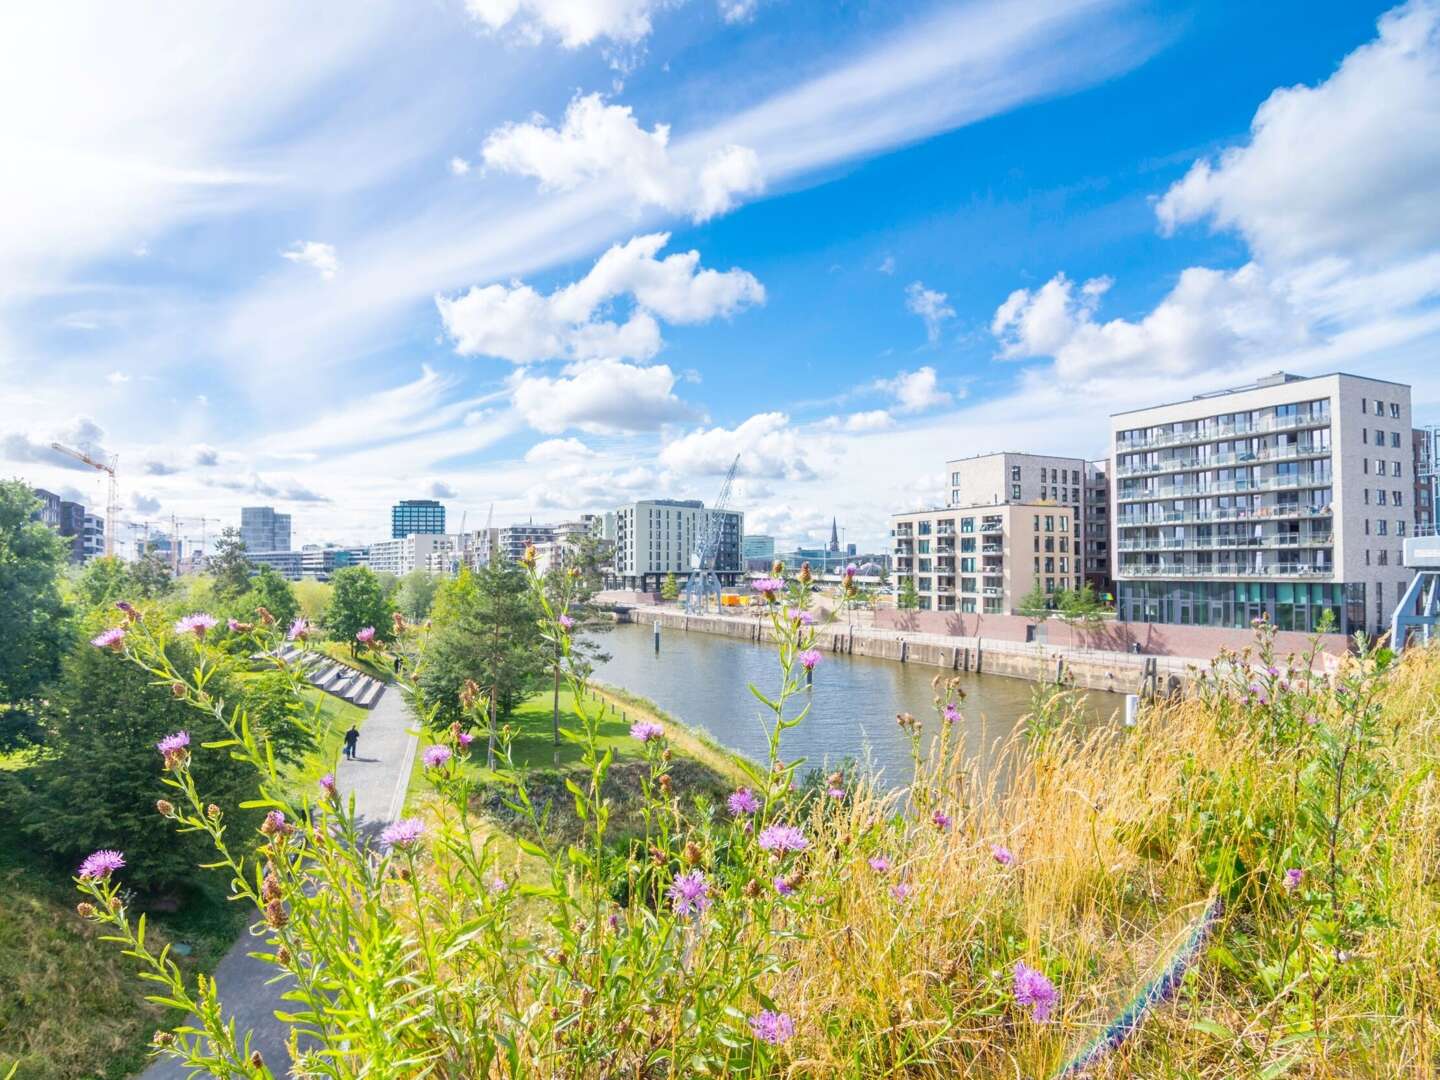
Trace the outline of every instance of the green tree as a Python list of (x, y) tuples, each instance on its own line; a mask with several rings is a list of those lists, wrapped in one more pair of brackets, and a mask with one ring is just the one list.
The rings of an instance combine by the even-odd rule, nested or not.
[(428, 617), (439, 585), (439, 577), (417, 568), (401, 577), (393, 596), (394, 606), (410, 621), (419, 621)]
[(253, 621), (257, 608), (263, 606), (274, 616), (280, 626), (288, 627), (300, 613), (300, 605), (291, 584), (272, 567), (262, 566), (250, 580), (249, 588), (231, 605), (236, 617), (242, 621)]
[[(44, 851), (71, 864), (97, 847), (123, 849), (128, 861), (127, 880), (144, 888), (158, 888), (189, 880), (208, 851), (205, 837), (180, 833), (155, 810), (155, 799), (167, 793), (160, 782), (161, 762), (155, 743), (180, 729), (189, 733), (199, 789), (230, 816), (238, 812), (239, 802), (253, 792), (253, 771), (223, 751), (200, 749), (203, 742), (228, 737), (221, 723), (172, 696), (167, 686), (156, 686), (151, 675), (125, 658), (82, 641), (65, 660), (64, 673), (43, 719), (55, 756), (21, 775), (29, 790), (18, 807), (22, 830)], [(231, 820), (231, 834), (238, 838), (249, 834), (248, 816)], [(206, 688), (227, 697), (232, 687), (222, 674)], [(87, 622), (87, 636), (106, 625), (97, 615)], [(188, 648), (182, 643), (170, 646), (177, 651)]]
[(1037, 578), (1031, 590), (1020, 599), (1016, 609), (1021, 615), (1031, 619), (1044, 620), (1052, 614), (1052, 598), (1045, 591), (1041, 580)]
[(170, 594), (174, 586), (174, 579), (167, 557), (161, 554), (151, 546), (145, 553), (129, 570), (129, 574), (132, 593), (129, 600), (150, 600), (161, 599)]
[[(566, 615), (573, 623), (570, 632), (569, 661), (572, 669), (588, 678), (595, 668), (610, 658), (594, 637), (614, 627), (613, 619), (593, 605), (593, 597), (598, 588), (599, 577), (594, 566), (586, 567), (586, 560), (595, 556), (596, 549), (574, 551), (567, 566), (550, 568), (544, 579), (545, 594), (553, 612)], [(560, 744), (559, 715), (559, 698), (564, 656), (559, 637), (549, 644), (552, 672), (552, 741), (557, 748)]]
[(22, 481), (0, 481), (0, 642), (0, 749), (35, 737), (36, 703), (46, 687), (59, 676), (63, 656), (72, 638), (68, 611), (60, 592), (60, 577), (68, 559), (69, 541), (31, 517), (41, 504)]
[(910, 575), (906, 575), (901, 578), (897, 598), (897, 609), (905, 611), (912, 611), (919, 608), (919, 596), (914, 577)]
[(1106, 609), (1097, 597), (1093, 588), (1089, 583), (1085, 583), (1078, 589), (1060, 591), (1055, 599), (1058, 616), (1068, 625), (1091, 625), (1100, 620), (1104, 614)]
[(332, 578), (332, 593), (326, 616), (326, 627), (334, 639), (348, 642), (352, 653), (356, 651), (355, 633), (366, 627), (374, 627), (378, 640), (389, 641), (392, 635), (391, 606), (378, 577), (367, 567), (345, 567), (335, 572)]
[(434, 710), (429, 723), (440, 729), (454, 722), (469, 723), (459, 704), (459, 692), (467, 679), (474, 680), (486, 696), (490, 716), (489, 757), (493, 767), (496, 729), (524, 699), (537, 692), (553, 661), (540, 630), (539, 611), (523, 568), (506, 560), (494, 560), (474, 574), (466, 569), (440, 587), (432, 613), (433, 627), (418, 680), (426, 705)]
[(247, 555), (244, 543), (234, 526), (225, 528), (215, 542), (214, 549), (208, 560), (208, 569), (214, 580), (217, 595), (226, 600), (241, 596), (249, 587), (249, 580), (255, 569)]
[(680, 589), (678, 581), (674, 572), (669, 572), (662, 581), (660, 593), (662, 600), (669, 601), (673, 601), (677, 599), (679, 595)]
[(84, 609), (91, 610), (102, 607), (109, 607), (118, 601), (131, 599), (135, 593), (134, 585), (125, 562), (114, 556), (103, 556), (89, 560), (74, 578), (75, 598)]

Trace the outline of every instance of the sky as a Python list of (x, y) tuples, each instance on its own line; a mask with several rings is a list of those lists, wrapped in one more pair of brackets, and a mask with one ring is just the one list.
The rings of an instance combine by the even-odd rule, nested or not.
[(389, 536), (389, 506), (399, 498), (441, 498), (452, 527), (560, 520), (645, 497), (714, 499), (738, 453), (733, 505), (783, 545), (828, 539), (831, 518), (862, 551), (885, 547), (890, 514), (940, 504), (945, 460), (998, 450), (1103, 457), (1110, 413), (1243, 383), (1268, 372), (1354, 371), (1412, 384), (1416, 423), (1440, 423), (1440, 3), (987, 0), (954, 3), (773, 0), (454, 0), (173, 5), (0, 5), (0, 473), (103, 507), (101, 475), (49, 448), (54, 440), (118, 460), (124, 517), (199, 538), (260, 504), (293, 514), (295, 542), (363, 543)]

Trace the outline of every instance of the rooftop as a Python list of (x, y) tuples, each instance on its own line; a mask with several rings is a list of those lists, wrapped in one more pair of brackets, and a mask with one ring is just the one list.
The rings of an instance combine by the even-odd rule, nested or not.
[(1128, 415), (1198, 401), (1272, 388), (1277, 386), (1342, 377), (1410, 389), (1410, 384), (1402, 383), (1339, 371), (1306, 376), (1277, 371), (1250, 384), (1197, 394), (1182, 400), (1159, 403), (1139, 408), (1111, 413), (1111, 417)]

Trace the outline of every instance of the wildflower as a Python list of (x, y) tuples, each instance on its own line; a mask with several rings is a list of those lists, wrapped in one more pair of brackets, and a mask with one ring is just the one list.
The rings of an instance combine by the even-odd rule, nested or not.
[(89, 919), (94, 917), (97, 912), (93, 904), (83, 901), (78, 903), (76, 909), (78, 914), (83, 918)]
[(121, 627), (106, 629), (91, 640), (91, 644), (98, 648), (107, 648), (117, 652), (122, 650), (126, 631)]
[(812, 671), (822, 661), (822, 655), (818, 650), (811, 648), (800, 653), (798, 659), (806, 671)]
[(648, 720), (638, 720), (630, 726), (629, 733), (631, 737), (643, 743), (647, 743), (652, 740), (661, 738), (664, 734), (664, 727), (657, 722)]
[(1306, 725), (1315, 726), (1319, 724), (1319, 717), (1314, 713), (1308, 713), (1305, 718)]
[(857, 565), (853, 564), (847, 564), (844, 571), (844, 576), (848, 578), (852, 578), (857, 574), (858, 570)]
[(832, 799), (841, 800), (845, 798), (846, 792), (844, 788), (839, 786), (832, 786), (827, 789), (827, 793)]
[(963, 718), (957, 705), (953, 703), (945, 703), (942, 713), (943, 720), (947, 723), (954, 724)]
[(575, 623), (574, 619), (567, 615), (563, 614), (558, 617), (558, 622), (562, 629), (568, 632), (574, 627)]
[(908, 901), (913, 894), (913, 889), (908, 883), (900, 882), (890, 888), (890, 892), (894, 900), (901, 903)]
[(1038, 1021), (1047, 1021), (1058, 999), (1058, 994), (1054, 986), (1043, 973), (1026, 965), (1023, 961), (1017, 961), (1013, 977), (1013, 992), (1018, 1005), (1031, 1008), (1033, 1018)]
[(135, 607), (127, 601), (122, 600), (116, 602), (115, 607), (125, 615), (128, 621), (133, 622), (139, 621), (140, 617), (139, 613)]
[(460, 733), (457, 737), (457, 743), (462, 751), (467, 751), (473, 742), (475, 737), (473, 733), (466, 731)]
[(872, 857), (868, 860), (870, 868), (877, 873), (883, 874), (888, 872), (892, 866), (891, 861), (886, 857), (882, 855)]
[(791, 1017), (785, 1013), (777, 1013), (770, 1010), (764, 1010), (749, 1019), (749, 1024), (756, 1038), (772, 1045), (779, 1045), (794, 1037), (794, 1026)]
[(260, 623), (265, 626), (271, 626), (275, 624), (276, 620), (275, 616), (265, 607), (262, 605), (255, 608), (255, 613)]
[(227, 628), (233, 633), (250, 633), (253, 629), (253, 624), (243, 622), (233, 618), (227, 620)]
[(932, 815), (932, 823), (941, 831), (946, 831), (952, 826), (953, 822), (950, 816), (937, 809)]
[(488, 885), (488, 891), (493, 896), (498, 896), (508, 891), (509, 887), (509, 883), (504, 879), (498, 875), (492, 878)]
[(799, 625), (806, 626), (812, 626), (815, 621), (814, 617), (810, 612), (796, 609), (791, 609), (787, 614), (792, 621)]
[(381, 833), (381, 843), (388, 847), (396, 847), (408, 849), (417, 843), (425, 828), (424, 824), (418, 817), (399, 820), (387, 826)]
[(903, 730), (913, 730), (918, 726), (915, 717), (911, 714), (907, 712), (897, 713), (896, 719), (897, 725)]
[(794, 894), (795, 888), (785, 876), (776, 876), (773, 880), (773, 885), (777, 894), (783, 897), (787, 897)]
[(761, 849), (777, 854), (804, 851), (809, 845), (801, 829), (788, 825), (775, 824), (767, 827), (760, 832), (757, 843)]
[(704, 873), (698, 870), (693, 870), (688, 873), (677, 875), (672, 882), (667, 894), (671, 900), (676, 914), (685, 916), (702, 912), (712, 904), (708, 894), (709, 886)]
[(1286, 870), (1283, 881), (1283, 885), (1287, 892), (1293, 892), (1297, 890), (1302, 883), (1304, 875), (1303, 870), (1296, 868), (1291, 868)]
[(264, 908), (265, 920), (272, 929), (281, 929), (287, 924), (288, 919), (283, 902), (277, 898), (267, 902)]
[(327, 773), (321, 777), (318, 783), (322, 798), (329, 800), (334, 798), (337, 792), (337, 788), (336, 779), (333, 773)]
[(810, 564), (807, 560), (802, 562), (798, 574), (799, 581), (804, 585), (810, 585), (813, 579), (813, 576)]
[(193, 633), (199, 639), (203, 639), (206, 633), (218, 623), (218, 619), (207, 613), (193, 613), (177, 621), (174, 625), (175, 634)]
[(778, 594), (784, 587), (784, 582), (778, 578), (762, 578), (752, 581), (751, 586), (753, 591), (763, 594), (767, 600), (773, 602)]
[(155, 804), (157, 813), (164, 817), (173, 817), (175, 812), (173, 804), (164, 799), (158, 799)]
[(286, 835), (293, 831), (293, 827), (286, 822), (283, 812), (276, 810), (271, 810), (266, 816), (260, 827), (260, 832), (266, 836)]
[(756, 813), (759, 809), (759, 801), (749, 788), (742, 788), (730, 794), (727, 803), (730, 814), (735, 817), (747, 816)]
[(119, 851), (111, 849), (101, 849), (84, 858), (77, 871), (77, 877), (89, 880), (106, 880), (114, 872), (124, 867), (126, 863), (123, 854)]
[(439, 769), (446, 765), (452, 757), (452, 750), (444, 744), (434, 744), (427, 748), (423, 755), (423, 761), (426, 768)]
[(366, 626), (357, 631), (355, 635), (356, 641), (363, 645), (370, 645), (374, 640), (377, 632), (373, 626)]
[(471, 707), (479, 696), (481, 692), (480, 688), (474, 680), (467, 678), (462, 685), (458, 696), (461, 707), (467, 709)]
[(776, 560), (772, 563), (771, 576), (775, 578), (781, 578), (785, 569), (784, 561)]
[(991, 854), (996, 863), (1002, 866), (1009, 866), (1013, 864), (1015, 857), (1013, 853), (1006, 846), (997, 844), (991, 846)]
[(402, 612), (392, 612), (392, 623), (394, 632), (398, 635), (407, 629), (407, 624)]
[(187, 752), (190, 740), (187, 732), (183, 730), (165, 737), (156, 744), (156, 748), (162, 754), (167, 770), (179, 764)]
[(311, 633), (311, 628), (309, 624), (303, 616), (299, 616), (292, 623), (287, 632), (287, 639), (305, 641)]
[(528, 569), (533, 569), (537, 563), (538, 553), (534, 544), (527, 544), (523, 553), (521, 561)]

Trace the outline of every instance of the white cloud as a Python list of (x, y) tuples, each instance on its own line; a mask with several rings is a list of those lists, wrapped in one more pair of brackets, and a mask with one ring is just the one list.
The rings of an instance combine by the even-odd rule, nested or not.
[(880, 409), (853, 413), (843, 417), (837, 416), (828, 417), (818, 425), (824, 429), (854, 433), (860, 433), (884, 430), (894, 426), (894, 418), (888, 410)]
[(876, 268), (880, 272), (887, 275), (893, 275), (896, 270), (896, 261), (893, 256), (887, 255)]
[(603, 37), (622, 44), (635, 44), (647, 37), (652, 29), (651, 15), (667, 5), (667, 0), (466, 0), (465, 7), (472, 16), (490, 30), (497, 31), (512, 25), (525, 40), (538, 41), (547, 36), (556, 36), (566, 48), (578, 48)]
[(219, 464), (219, 452), (214, 448), (204, 444), (197, 444), (193, 449), (193, 462), (198, 467), (213, 467)]
[(470, 173), (472, 169), (471, 163), (459, 156), (455, 156), (450, 159), (449, 165), (449, 169), (452, 175), (457, 176), (464, 176)]
[(299, 242), (281, 253), (282, 257), (297, 264), (309, 266), (316, 270), (326, 280), (332, 279), (338, 271), (340, 266), (335, 247), (327, 243), (315, 241)]
[(162, 504), (158, 498), (138, 492), (134, 492), (131, 497), (130, 504), (132, 509), (143, 514), (154, 514), (160, 510)]
[(657, 430), (663, 423), (691, 419), (694, 412), (672, 392), (677, 377), (667, 365), (640, 367), (609, 359), (584, 362), (566, 370), (565, 378), (532, 377), (519, 370), (508, 381), (515, 408), (532, 427), (541, 432), (557, 434), (572, 429), (599, 434), (629, 433)]
[(119, 385), (130, 381), (130, 376), (122, 371), (116, 370), (106, 376), (106, 381), (113, 385)]
[(456, 498), (458, 494), (455, 488), (447, 483), (438, 480), (431, 483), (428, 490), (430, 497), (438, 499), (452, 499)]
[(774, 412), (754, 415), (733, 429), (718, 427), (693, 431), (665, 445), (659, 459), (662, 465), (679, 473), (693, 475), (725, 474), (738, 453), (740, 459), (738, 474), (751, 477), (808, 480), (815, 475), (805, 456), (805, 446), (799, 434), (789, 426), (789, 417), (783, 413)]
[(937, 372), (932, 366), (923, 366), (915, 371), (898, 373), (894, 378), (878, 380), (875, 384), (875, 388), (891, 393), (896, 400), (895, 411), (902, 413), (914, 413), (953, 403), (953, 394), (939, 388)]
[[(662, 344), (657, 317), (673, 324), (693, 324), (731, 315), (749, 305), (764, 303), (765, 289), (754, 276), (738, 268), (723, 272), (700, 268), (698, 250), (655, 258), (670, 237), (666, 232), (635, 237), (606, 251), (584, 278), (544, 296), (527, 284), (476, 286), (454, 298), (437, 296), (434, 302), (459, 355), (491, 355), (522, 364), (552, 358), (585, 359), (602, 357), (646, 360), (656, 355)], [(605, 306), (614, 299), (629, 296), (635, 308), (623, 324), (602, 318)]]
[(759, 4), (759, 0), (717, 0), (718, 9), (724, 21), (732, 24), (746, 22), (752, 18)]
[(594, 451), (576, 438), (557, 438), (540, 442), (531, 447), (524, 456), (524, 460), (529, 463), (566, 463), (595, 457)]
[(917, 315), (924, 321), (929, 342), (933, 344), (938, 341), (944, 321), (955, 317), (955, 311), (947, 304), (947, 294), (925, 287), (921, 281), (914, 281), (906, 289), (906, 309)]
[(596, 178), (617, 177), (641, 205), (655, 205), (676, 213), (686, 213), (698, 223), (731, 209), (736, 197), (757, 192), (764, 186), (758, 158), (752, 149), (733, 145), (717, 148), (702, 161), (683, 163), (671, 157), (669, 125), (657, 124), (649, 133), (640, 126), (629, 106), (607, 105), (599, 93), (573, 98), (559, 128), (544, 126), (543, 119), (527, 123), (509, 123), (495, 130), (486, 140), (481, 154), (491, 169), (533, 177), (547, 190), (570, 190)]
[(1273, 270), (1329, 255), (1368, 264), (1430, 252), (1440, 239), (1440, 10), (1435, 2), (1415, 2), (1399, 7), (1379, 19), (1379, 38), (1351, 52), (1332, 76), (1318, 85), (1278, 88), (1255, 112), (1249, 143), (1226, 150), (1216, 161), (1201, 160), (1159, 201), (1157, 212), (1164, 231), (1207, 218), (1218, 228), (1239, 230), (1257, 257)]

